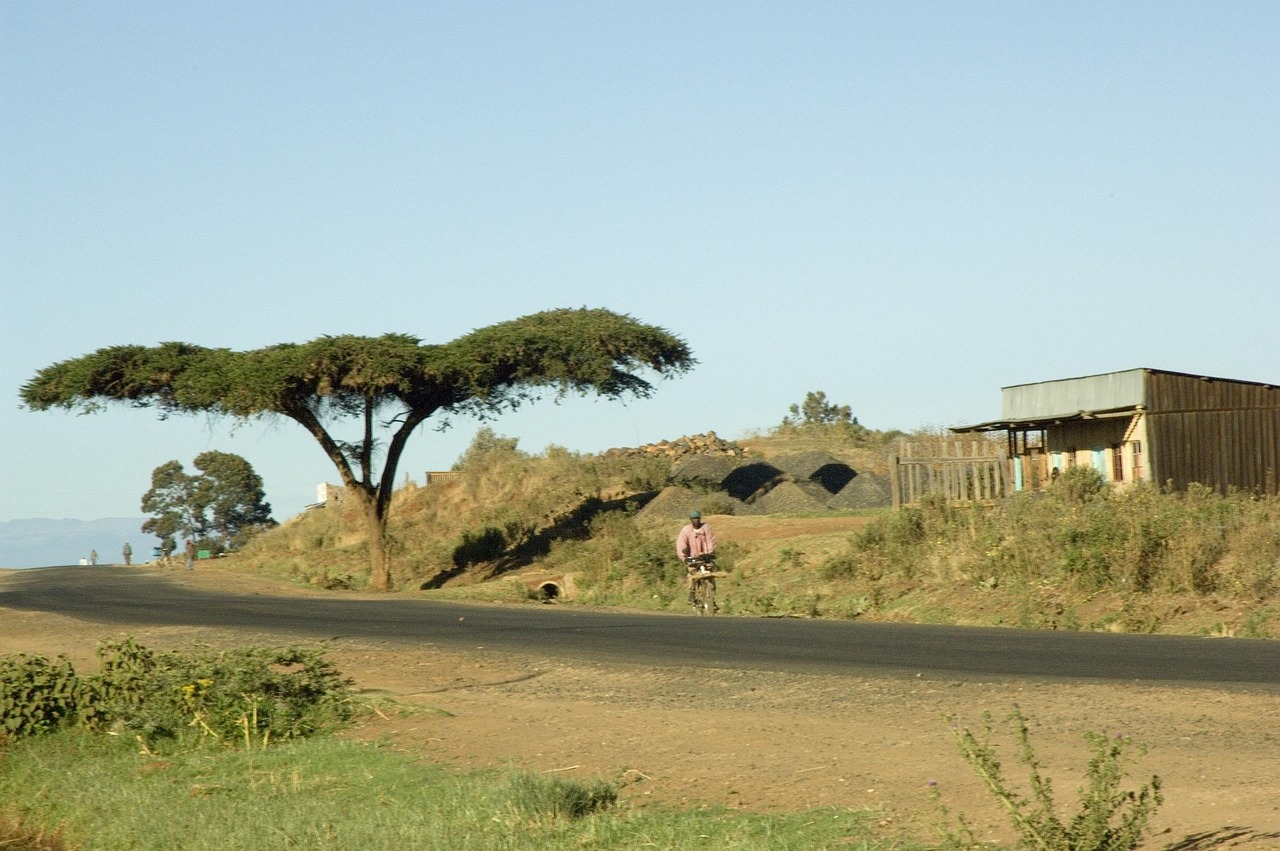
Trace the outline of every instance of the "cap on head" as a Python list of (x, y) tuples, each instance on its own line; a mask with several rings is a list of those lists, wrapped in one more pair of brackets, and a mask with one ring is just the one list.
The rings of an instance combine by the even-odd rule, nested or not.
[(701, 519), (701, 514), (699, 510), (692, 510), (689, 514), (690, 519)]

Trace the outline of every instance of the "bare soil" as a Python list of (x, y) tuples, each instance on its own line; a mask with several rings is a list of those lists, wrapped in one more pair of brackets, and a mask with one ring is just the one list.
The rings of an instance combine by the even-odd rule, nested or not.
[[(1007, 818), (959, 755), (947, 717), (976, 730), (987, 711), (997, 720), (997, 739), (1007, 775), (1019, 784), (1026, 778), (1004, 718), (1016, 705), (1032, 722), (1032, 741), (1064, 811), (1069, 813), (1088, 758), (1085, 732), (1125, 735), (1147, 747), (1128, 772), (1126, 788), (1136, 788), (1157, 773), (1165, 796), (1147, 848), (1192, 851), (1215, 848), (1280, 850), (1280, 688), (1246, 690), (1117, 684), (882, 679), (727, 670), (665, 669), (584, 663), (545, 657), (532, 648), (526, 655), (498, 654), (477, 646), (464, 652), (342, 640), (330, 645), (330, 656), (364, 691), (435, 711), (369, 717), (350, 735), (384, 740), (421, 757), (462, 767), (509, 766), (560, 777), (603, 778), (618, 784), (626, 806), (670, 805), (772, 811), (828, 806), (873, 809), (886, 833), (933, 839), (941, 819), (933, 793), (953, 812), (965, 813), (983, 839), (1012, 839)], [(63, 654), (90, 670), (98, 641), (128, 635), (153, 648), (291, 642), (291, 635), (176, 628), (128, 629), (0, 608), (0, 653)], [(204, 565), (180, 581), (266, 595), (326, 593)]]

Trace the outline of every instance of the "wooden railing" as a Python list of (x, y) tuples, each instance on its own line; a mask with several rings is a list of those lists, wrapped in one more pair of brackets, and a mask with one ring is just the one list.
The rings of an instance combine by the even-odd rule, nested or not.
[(927, 494), (939, 494), (949, 500), (969, 501), (997, 499), (1008, 494), (1014, 486), (1010, 480), (1008, 460), (998, 446), (987, 440), (947, 440), (903, 441), (892, 459), (890, 474), (893, 506), (897, 508), (914, 503)]

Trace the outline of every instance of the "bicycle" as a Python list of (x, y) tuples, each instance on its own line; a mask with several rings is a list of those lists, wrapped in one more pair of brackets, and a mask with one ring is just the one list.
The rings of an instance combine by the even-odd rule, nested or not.
[(715, 557), (712, 553), (685, 558), (686, 570), (690, 593), (690, 601), (700, 616), (712, 616), (719, 610), (715, 600), (716, 592), (715, 578), (727, 575), (722, 571), (711, 570)]

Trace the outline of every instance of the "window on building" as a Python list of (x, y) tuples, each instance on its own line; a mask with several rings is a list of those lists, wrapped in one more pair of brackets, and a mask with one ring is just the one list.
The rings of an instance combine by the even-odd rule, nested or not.
[(1116, 482), (1124, 482), (1123, 450), (1123, 444), (1115, 444), (1112, 448), (1112, 480)]
[(1131, 441), (1132, 453), (1132, 468), (1133, 478), (1136, 482), (1144, 479), (1142, 457), (1142, 446), (1140, 441)]

